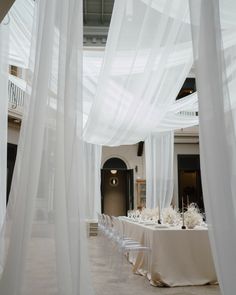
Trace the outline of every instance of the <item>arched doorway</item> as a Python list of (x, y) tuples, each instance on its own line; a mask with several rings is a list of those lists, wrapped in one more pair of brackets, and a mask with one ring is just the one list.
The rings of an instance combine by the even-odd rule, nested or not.
[(127, 169), (127, 165), (122, 159), (115, 157), (109, 159), (105, 162), (101, 171), (101, 184), (102, 206), (102, 212), (109, 215), (114, 216), (119, 216), (126, 215), (128, 210), (133, 208), (133, 169)]

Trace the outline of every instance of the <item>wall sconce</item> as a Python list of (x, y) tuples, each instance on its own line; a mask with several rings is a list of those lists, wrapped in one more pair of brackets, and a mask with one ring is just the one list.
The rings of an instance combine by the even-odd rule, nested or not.
[(119, 185), (118, 184), (118, 182), (119, 184), (118, 179), (117, 177), (111, 177), (110, 180), (110, 185), (114, 187)]
[(136, 174), (138, 171), (138, 166), (136, 164), (135, 169)]
[(116, 174), (117, 172), (117, 170), (113, 169), (115, 170), (110, 170), (111, 174)]

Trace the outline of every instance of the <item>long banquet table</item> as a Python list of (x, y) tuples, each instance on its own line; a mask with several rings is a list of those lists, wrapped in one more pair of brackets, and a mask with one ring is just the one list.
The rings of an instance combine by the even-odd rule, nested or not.
[(212, 284), (217, 282), (216, 274), (210, 247), (207, 228), (200, 228), (183, 230), (180, 228), (167, 227), (169, 228), (156, 228), (155, 226), (142, 224), (128, 220), (128, 218), (122, 218), (124, 234), (129, 237), (130, 237), (146, 246), (150, 247), (151, 250), (149, 254), (142, 253), (130, 254), (128, 259), (134, 264), (134, 272), (147, 275), (153, 285), (158, 286), (162, 285), (171, 286), (180, 286)]

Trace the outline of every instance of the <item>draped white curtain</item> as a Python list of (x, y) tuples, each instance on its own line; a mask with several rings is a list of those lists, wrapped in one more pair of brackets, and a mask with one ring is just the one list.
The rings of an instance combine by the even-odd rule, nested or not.
[(235, 106), (236, 82), (235, 68), (236, 70), (236, 42), (227, 42), (227, 35), (233, 37), (230, 41), (235, 40), (236, 5), (235, 1), (227, 0), (217, 1), (219, 0), (190, 0), (193, 40), (196, 63), (196, 75), (199, 100), (201, 169), (204, 199), (208, 224), (215, 264), (222, 294), (234, 294), (235, 290), (236, 266), (236, 188), (236, 135), (235, 130), (236, 110)]
[(145, 151), (146, 173), (146, 204), (147, 208), (154, 208), (158, 207), (162, 209), (166, 207), (170, 206), (173, 195), (173, 169), (174, 147), (174, 135), (173, 131), (151, 134), (145, 141)]
[(7, 18), (6, 16), (6, 21), (9, 22), (10, 45), (9, 56), (9, 63), (18, 67), (23, 68), (28, 68), (29, 64), (30, 47), (31, 45), (33, 24), (34, 12), (34, 6), (35, 0), (16, 0), (9, 12)]
[[(110, 145), (118, 145), (128, 143), (134, 143), (146, 137), (150, 130), (159, 131), (171, 130), (188, 127), (198, 124), (198, 118), (195, 113), (180, 109), (165, 114), (163, 108), (163, 100), (159, 97), (167, 97), (166, 91), (160, 88), (167, 87), (172, 83), (173, 97), (177, 95), (181, 85), (180, 81), (185, 79), (184, 73), (192, 58), (191, 49), (188, 8), (188, 0), (181, 0), (181, 7), (178, 1), (169, 0), (165, 1), (128, 0), (130, 1), (117, 1), (120, 9), (114, 9), (112, 25), (110, 29), (105, 58), (103, 50), (84, 50), (84, 73), (83, 77), (84, 91), (83, 95), (84, 105), (84, 125), (86, 125), (90, 111), (95, 99), (101, 95), (104, 108), (100, 120), (105, 121), (106, 128), (103, 128), (102, 137), (98, 133), (94, 127), (89, 131), (95, 139), (92, 143), (104, 143), (104, 137), (109, 138), (113, 134), (117, 133), (116, 139), (111, 139)], [(9, 13), (10, 39), (10, 63), (27, 69), (29, 60), (29, 50), (32, 37), (32, 29), (34, 13), (34, 0), (17, 0)], [(153, 119), (147, 120), (150, 125), (132, 139), (124, 125), (131, 130), (132, 134), (137, 133), (137, 125), (142, 118), (146, 119), (148, 113)], [(136, 118), (132, 125), (128, 116), (123, 117), (127, 110), (127, 102), (133, 112), (132, 98), (135, 102), (136, 108)], [(143, 100), (137, 94), (137, 86), (141, 88), (140, 80), (143, 84), (142, 89), (149, 88), (147, 96), (154, 96), (157, 92), (157, 97)], [(115, 116), (117, 107), (122, 116), (123, 125), (115, 124), (115, 117), (102, 117), (108, 111)], [(106, 98), (98, 92), (98, 79), (100, 85), (109, 85), (108, 93)], [(97, 125), (97, 116), (100, 116), (96, 108), (90, 120), (99, 129)], [(115, 99), (112, 104), (113, 112), (111, 113), (111, 102), (110, 98), (111, 92)], [(151, 71), (155, 74), (152, 81), (147, 78)], [(130, 29), (128, 35), (133, 36), (132, 43), (127, 36), (126, 28)], [(111, 73), (106, 77), (107, 71), (102, 64), (107, 65)], [(155, 90), (155, 76), (160, 92)], [(154, 36), (153, 25), (161, 28), (156, 31)], [(175, 31), (179, 31), (178, 36), (175, 41)], [(117, 137), (121, 139), (121, 132), (123, 140), (117, 140)], [(187, 104), (191, 105), (191, 98)], [(162, 109), (160, 116), (158, 109)], [(119, 19), (123, 17), (123, 23)], [(173, 98), (171, 104), (175, 104)], [(120, 31), (119, 36), (116, 30)], [(164, 104), (169, 104), (166, 100)], [(173, 78), (175, 74), (177, 78)]]
[[(169, 107), (164, 117), (155, 127), (155, 130), (160, 132), (169, 130), (173, 130), (198, 125), (198, 117), (196, 113), (198, 109), (197, 98), (197, 93), (194, 93), (177, 101), (173, 101)], [(107, 62), (104, 59), (104, 50), (92, 50), (84, 49), (83, 54), (83, 63), (84, 67), (83, 72), (83, 98), (84, 106), (83, 110), (84, 118), (84, 125), (85, 127), (93, 104), (95, 100), (98, 83), (101, 72), (103, 62)], [(103, 131), (106, 132), (106, 136), (109, 136), (109, 128)], [(153, 122), (153, 126), (157, 123), (156, 120), (159, 118), (155, 118)], [(107, 112), (111, 111), (110, 110), (111, 106), (109, 104)], [(126, 73), (121, 71), (119, 74), (120, 76)], [(139, 124), (139, 120), (135, 123)], [(122, 62), (122, 57), (119, 61)], [(121, 98), (125, 100), (125, 97)], [(107, 120), (105, 116), (104, 120)], [(141, 69), (140, 70), (140, 76), (141, 74)], [(183, 55), (185, 54), (183, 51)], [(122, 105), (122, 99), (121, 102)]]
[[(162, 12), (155, 8), (155, 0), (144, 1), (140, 0), (134, 1), (119, 0), (115, 2), (104, 58), (93, 103), (84, 132), (84, 140), (93, 143), (113, 146), (123, 144), (132, 144), (144, 139), (150, 133), (161, 129), (161, 124), (171, 105), (175, 103), (175, 99), (189, 72), (192, 64), (191, 32), (189, 24), (189, 17), (188, 2), (181, 0), (168, 0), (163, 3)], [(168, 13), (173, 10), (178, 14), (179, 18), (174, 18)]]
[(101, 178), (101, 162), (102, 150), (102, 146), (92, 144), (84, 142), (84, 169), (85, 173), (84, 177), (85, 185), (84, 183), (85, 191), (84, 196), (86, 204), (85, 214), (86, 218), (91, 219), (97, 219), (97, 213), (101, 213), (101, 192), (100, 188)]
[(4, 24), (6, 20), (5, 18), (0, 25), (0, 87), (1, 91), (0, 98), (0, 231), (3, 224), (3, 221), (6, 209), (6, 180), (7, 174), (6, 176), (7, 170), (7, 127), (8, 105), (8, 44), (9, 46), (8, 37), (9, 39), (8, 32), (8, 26)]
[(82, 1), (74, 0), (41, 0), (36, 2), (36, 13), (34, 21), (34, 31), (32, 42), (28, 85), (26, 91), (26, 103), (19, 143), (16, 163), (4, 230), (0, 237), (5, 246), (0, 262), (2, 269), (0, 284), (0, 294), (9, 295), (56, 295), (64, 295), (93, 294), (88, 273), (87, 251), (84, 220), (85, 219), (83, 144), (81, 139), (82, 125)]

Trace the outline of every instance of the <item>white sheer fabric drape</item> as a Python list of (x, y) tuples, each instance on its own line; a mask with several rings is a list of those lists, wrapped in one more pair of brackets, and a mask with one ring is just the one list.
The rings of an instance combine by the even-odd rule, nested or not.
[[(160, 132), (170, 130), (172, 130), (189, 127), (196, 125), (198, 125), (198, 117), (196, 113), (198, 109), (197, 98), (197, 93), (195, 93), (173, 102), (169, 107), (163, 119), (156, 125), (158, 118), (154, 121), (152, 127), (153, 129), (155, 125), (155, 130)], [(87, 50), (87, 49), (83, 51), (83, 63), (84, 67), (83, 76), (83, 99), (84, 107), (83, 111), (84, 117), (84, 125), (85, 127), (93, 104), (96, 98), (96, 93), (98, 85), (98, 81), (101, 73), (102, 64), (104, 57), (104, 50)], [(103, 131), (109, 136), (109, 129)], [(110, 105), (107, 111), (108, 113), (110, 110)], [(135, 123), (139, 124), (139, 120)], [(106, 117), (103, 119), (106, 120)]]
[(162, 209), (169, 206), (171, 202), (173, 195), (173, 175), (174, 141), (174, 135), (173, 131), (151, 134), (145, 141), (145, 151), (146, 173), (146, 204), (147, 208), (154, 208), (158, 207)]
[(6, 176), (7, 170), (7, 128), (8, 106), (8, 48), (9, 42), (8, 37), (8, 29), (7, 25), (4, 25), (5, 21), (4, 19), (0, 26), (0, 87), (1, 91), (0, 98), (0, 232), (1, 230), (6, 210), (6, 184), (7, 174)]
[(85, 176), (84, 174), (85, 185), (84, 183), (85, 191), (84, 196), (86, 200), (86, 209), (85, 214), (86, 218), (91, 219), (97, 219), (97, 213), (101, 213), (101, 192), (100, 188), (101, 178), (101, 162), (102, 150), (102, 146), (90, 144), (85, 142), (84, 145), (84, 166)]
[(33, 21), (34, 15), (34, 5), (35, 1), (31, 0), (17, 0), (13, 5), (6, 19), (9, 23), (10, 44), (9, 57), (9, 63), (18, 67), (23, 68), (28, 68), (29, 64), (29, 59), (32, 36)]
[(222, 294), (234, 294), (235, 290), (236, 266), (236, 194), (236, 140), (235, 126), (236, 115), (235, 110), (236, 77), (235, 73), (236, 63), (236, 42), (231, 42), (230, 46), (226, 45), (226, 39), (222, 37), (222, 33), (231, 35), (235, 35), (236, 2), (228, 0), (220, 1), (220, 7), (218, 0), (190, 0), (193, 38), (194, 48), (196, 63), (196, 74), (199, 103), (201, 170), (205, 208), (215, 263)]
[[(171, 130), (188, 127), (198, 124), (198, 118), (195, 113), (181, 109), (164, 114), (163, 102), (159, 97), (168, 97), (164, 103), (168, 105), (169, 98), (162, 88), (167, 89), (166, 83), (170, 83), (175, 97), (181, 85), (180, 81), (185, 79), (185, 72), (192, 58), (187, 0), (181, 0), (181, 4), (177, 0), (159, 1), (130, 0), (128, 1), (117, 1), (120, 9), (114, 9), (112, 24), (110, 30), (104, 62), (104, 50), (84, 50), (84, 75), (83, 79), (84, 89), (84, 106), (83, 113), (85, 126), (93, 103), (100, 95), (97, 90), (98, 84), (109, 85), (106, 98), (102, 93), (103, 113), (100, 117), (101, 124), (106, 124), (101, 137), (95, 127), (90, 130), (91, 135), (97, 140), (91, 143), (104, 143), (104, 138), (114, 137), (110, 132), (118, 134), (108, 145), (117, 145), (128, 143), (134, 143), (146, 137), (150, 130), (159, 131)], [(32, 31), (34, 0), (17, 0), (9, 13), (10, 39), (10, 63), (27, 69), (29, 58), (29, 50), (32, 37)], [(131, 134), (125, 135), (127, 131), (124, 126), (133, 130), (137, 133), (139, 129), (139, 119), (146, 118), (146, 114), (158, 114), (159, 108), (162, 108), (161, 116), (154, 115), (144, 130), (131, 141)], [(136, 85), (141, 88), (140, 80), (144, 84), (142, 89), (149, 88), (148, 97), (152, 93), (158, 95), (153, 99), (145, 100), (139, 109), (140, 98), (137, 94)], [(137, 105), (136, 110), (136, 119), (130, 124), (129, 116), (124, 116), (127, 109), (127, 101), (133, 112), (133, 104)], [(116, 107), (122, 115), (123, 125), (119, 126), (113, 117), (102, 116), (108, 112), (116, 116)], [(147, 78), (151, 70), (155, 74), (160, 94), (155, 87), (154, 79)], [(99, 114), (96, 109), (91, 119), (97, 130), (97, 118)], [(110, 95), (116, 96), (113, 102), (113, 112), (111, 113)], [(126, 29), (133, 38), (132, 42), (127, 38), (121, 36), (127, 36)], [(156, 25), (161, 28), (153, 35), (153, 29)], [(175, 30), (179, 31), (178, 36), (175, 41)], [(117, 100), (118, 94), (122, 99), (121, 104)], [(171, 25), (172, 19), (177, 27)], [(121, 136), (120, 131), (124, 140), (118, 140)], [(104, 70), (103, 62), (108, 68)], [(120, 22), (121, 16), (125, 22)], [(163, 60), (167, 61), (164, 67)], [(110, 74), (105, 76), (109, 69)], [(177, 80), (172, 76), (177, 75)], [(130, 102), (133, 98), (135, 103)]]
[[(90, 111), (84, 133), (84, 139), (88, 142), (113, 146), (123, 144), (132, 144), (144, 139), (149, 133), (157, 130), (171, 105), (175, 102), (178, 93), (192, 65), (191, 31), (188, 21), (189, 13), (187, 1), (179, 0), (168, 0), (163, 3), (162, 11), (157, 10), (154, 5), (156, 1), (144, 1), (140, 0), (132, 1), (120, 0), (115, 2), (103, 63), (98, 81), (94, 102)], [(178, 14), (179, 18), (174, 18), (168, 13), (173, 10)]]
[(92, 294), (88, 273), (87, 251), (84, 220), (85, 216), (83, 157), (83, 144), (81, 139), (82, 125), (82, 0), (41, 0), (36, 2), (35, 30), (32, 42), (28, 85), (26, 91), (26, 103), (10, 197), (4, 229), (1, 239), (5, 247), (5, 253), (0, 262), (3, 269), (0, 282), (0, 294), (9, 295), (43, 295), (65, 295)]

